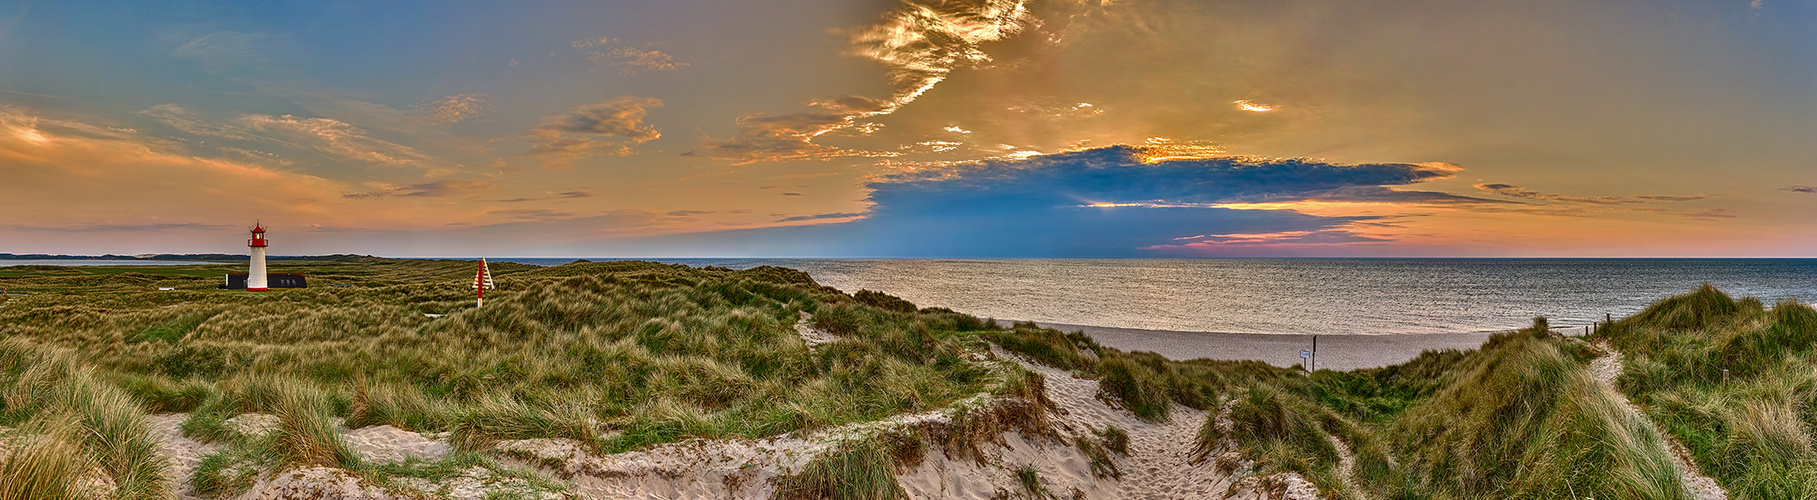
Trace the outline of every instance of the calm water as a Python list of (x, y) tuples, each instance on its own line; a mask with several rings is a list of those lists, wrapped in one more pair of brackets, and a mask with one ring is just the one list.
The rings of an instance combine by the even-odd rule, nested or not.
[[(1625, 315), (1661, 298), (1686, 292), (1707, 281), (1736, 296), (1758, 296), (1770, 303), (1784, 297), (1817, 298), (1817, 259), (1129, 259), (1125, 260), (1061, 259), (946, 260), (934, 259), (677, 259), (663, 262), (744, 268), (767, 264), (806, 270), (820, 283), (851, 292), (863, 289), (886, 291), (924, 307), (940, 306), (984, 317), (1146, 329), (1256, 333), (1333, 334), (1432, 333), (1502, 330), (1526, 326), (1534, 316), (1545, 315), (1556, 325), (1583, 325), (1606, 314)], [(493, 259), (554, 266), (573, 259)]]
[(0, 267), (29, 265), (64, 266), (141, 266), (164, 265), (202, 265), (225, 264), (225, 262), (162, 261), (158, 260), (0, 260)]

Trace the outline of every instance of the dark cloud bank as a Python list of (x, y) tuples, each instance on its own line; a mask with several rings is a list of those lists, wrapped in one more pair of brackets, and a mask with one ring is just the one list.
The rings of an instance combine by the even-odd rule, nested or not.
[[(925, 257), (1118, 257), (1170, 255), (1169, 251), (1143, 248), (1201, 242), (1209, 244), (1179, 252), (1215, 253), (1224, 235), (1309, 232), (1318, 236), (1297, 238), (1297, 242), (1340, 243), (1376, 241), (1341, 229), (1368, 218), (1315, 216), (1286, 210), (1241, 210), (1210, 206), (1217, 203), (1320, 200), (1425, 203), (1509, 203), (1433, 192), (1384, 189), (1451, 176), (1449, 169), (1413, 164), (1338, 165), (1306, 160), (1261, 161), (1226, 158), (1170, 160), (1144, 164), (1140, 148), (1119, 146), (1012, 161), (994, 161), (895, 175), (869, 184), (872, 207), (864, 219), (828, 224), (666, 236), (627, 242), (615, 250), (631, 254), (674, 254), (678, 248), (695, 255)], [(815, 216), (785, 219), (812, 220)]]

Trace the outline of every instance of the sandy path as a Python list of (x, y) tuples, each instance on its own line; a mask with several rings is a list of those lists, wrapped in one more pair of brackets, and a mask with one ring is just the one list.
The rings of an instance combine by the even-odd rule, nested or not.
[[(1082, 331), (1103, 345), (1129, 351), (1149, 351), (1177, 360), (1204, 358), (1220, 360), (1256, 360), (1279, 366), (1291, 367), (1300, 365), (1299, 351), (1311, 348), (1312, 335), (1222, 333), (1151, 330), (1051, 323), (1040, 323), (1041, 326), (1067, 332)], [(1441, 334), (1358, 335), (1318, 335), (1317, 368), (1343, 371), (1392, 365), (1410, 360), (1427, 350), (1458, 349), (1475, 349), (1488, 339), (1491, 333), (1468, 332)], [(999, 321), (1006, 326), (1011, 322)]]
[(1244, 481), (1243, 473), (1228, 474), (1218, 471), (1213, 459), (1195, 463), (1193, 451), (1199, 429), (1206, 422), (1206, 412), (1174, 404), (1168, 422), (1150, 423), (1136, 418), (1127, 411), (1112, 407), (1098, 399), (1099, 381), (1077, 378), (1065, 371), (1022, 360), (999, 351), (1000, 355), (1015, 359), (1025, 367), (1046, 377), (1047, 392), (1064, 413), (1057, 419), (1064, 432), (1074, 436), (1089, 436), (1111, 424), (1127, 432), (1129, 437), (1129, 455), (1117, 458), (1117, 465), (1125, 476), (1113, 486), (1087, 492), (1086, 498), (1100, 499), (1313, 498), (1317, 498), (1316, 490), (1308, 492), (1305, 484), (1290, 488), (1284, 496), (1264, 494), (1244, 486), (1261, 484), (1255, 481)]
[(1199, 427), (1206, 421), (1205, 412), (1174, 404), (1169, 422), (1159, 423), (1144, 422), (1124, 410), (1111, 407), (1098, 399), (1099, 382), (1077, 378), (1065, 371), (1024, 361), (1023, 366), (1040, 373), (1046, 378), (1049, 397), (1056, 402), (1064, 413), (1058, 420), (1067, 433), (1079, 436), (1089, 436), (1108, 425), (1114, 425), (1129, 434), (1129, 455), (1118, 459), (1117, 465), (1124, 475), (1114, 490), (1098, 498), (1211, 498), (1223, 495), (1233, 483), (1231, 477), (1217, 471), (1210, 463), (1192, 464), (1192, 452)]
[(177, 413), (175, 414), (154, 414), (147, 417), (154, 436), (160, 440), (160, 452), (167, 460), (165, 475), (170, 481), (177, 498), (187, 500), (204, 498), (195, 493), (190, 483), (192, 474), (203, 458), (219, 449), (218, 445), (199, 442), (182, 435), (181, 426), (188, 418), (189, 414)]
[[(261, 478), (253, 487), (237, 498), (310, 498), (315, 497), (390, 498), (346, 472), (324, 467), (307, 467), (281, 471), (272, 476)], [(445, 457), (453, 450), (443, 434), (425, 435), (385, 425), (353, 429), (337, 428), (348, 446), (369, 463), (397, 463), (411, 458), (432, 461)], [(194, 491), (191, 481), (194, 471), (203, 458), (224, 448), (221, 444), (201, 442), (182, 435), (181, 428), (190, 415), (182, 413), (152, 414), (147, 417), (153, 434), (160, 442), (159, 452), (168, 460), (165, 475), (171, 482), (176, 498), (184, 500), (207, 500)], [(448, 498), (481, 499), (502, 492), (537, 498), (536, 492), (517, 481), (495, 479), (482, 467), (438, 484), (418, 479), (402, 479), (406, 483), (425, 492), (440, 492)], [(271, 415), (248, 413), (236, 416), (225, 423), (227, 427), (247, 436), (261, 436), (277, 428), (278, 418)]]
[(1338, 475), (1344, 482), (1347, 488), (1362, 498), (1369, 498), (1363, 494), (1364, 490), (1356, 483), (1354, 474), (1355, 460), (1354, 454), (1345, 442), (1334, 435), (1326, 435), (1339, 455), (1339, 462), (1337, 468)]
[(793, 326), (801, 338), (810, 348), (836, 340), (836, 337), (829, 333), (822, 331), (811, 326), (812, 314), (802, 310), (799, 314), (800, 320)]
[[(1726, 500), (1728, 497), (1725, 490), (1713, 479), (1702, 473), (1695, 463), (1690, 453), (1678, 440), (1654, 423), (1654, 427), (1659, 433), (1670, 450), (1675, 467), (1679, 472), (1687, 494), (1695, 500)], [(1648, 422), (1652, 422), (1639, 407), (1633, 403), (1616, 387), (1615, 382), (1623, 370), (1623, 354), (1603, 341), (1593, 344), (1607, 354), (1591, 361), (1590, 371), (1597, 381), (1610, 389), (1630, 411)]]

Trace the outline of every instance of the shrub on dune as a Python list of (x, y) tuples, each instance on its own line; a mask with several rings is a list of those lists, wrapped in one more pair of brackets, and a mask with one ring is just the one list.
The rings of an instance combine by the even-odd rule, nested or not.
[(1150, 421), (1164, 421), (1169, 417), (1172, 400), (1168, 395), (1164, 380), (1155, 367), (1127, 357), (1113, 357), (1101, 363), (1099, 370), (1101, 392), (1120, 402), (1137, 417)]
[(895, 461), (886, 445), (877, 439), (861, 439), (845, 442), (815, 458), (800, 469), (779, 479), (771, 500), (893, 500), (907, 497), (906, 493), (896, 481)]

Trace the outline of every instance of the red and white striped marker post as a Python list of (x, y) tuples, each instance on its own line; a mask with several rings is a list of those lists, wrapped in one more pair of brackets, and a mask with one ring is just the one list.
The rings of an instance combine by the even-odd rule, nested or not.
[(495, 287), (485, 259), (482, 257), (478, 264), (478, 272), (472, 286), (476, 291), (476, 307), (483, 306), (484, 292), (487, 289), (494, 289)]

